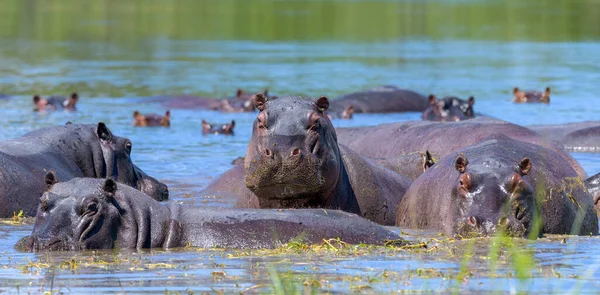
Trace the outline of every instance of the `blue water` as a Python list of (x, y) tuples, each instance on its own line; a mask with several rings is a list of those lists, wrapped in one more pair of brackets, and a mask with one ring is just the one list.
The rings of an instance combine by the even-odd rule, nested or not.
[[(29, 63), (17, 58), (3, 58), (2, 52), (16, 50), (17, 44), (0, 44), (0, 85), (30, 95), (14, 95), (8, 99), (0, 99), (0, 140), (15, 137), (44, 126), (61, 125), (68, 121), (79, 123), (105, 122), (115, 134), (128, 137), (133, 141), (133, 161), (149, 174), (169, 184), (173, 201), (202, 206), (232, 206), (219, 200), (201, 198), (197, 193), (213, 179), (230, 168), (233, 159), (244, 155), (255, 114), (225, 114), (209, 111), (172, 109), (171, 128), (138, 128), (132, 126), (132, 111), (164, 113), (165, 109), (160, 104), (147, 102), (146, 98), (154, 95), (187, 93), (208, 96), (232, 95), (238, 87), (256, 92), (266, 87), (278, 95), (336, 96), (352, 91), (388, 84), (438, 95), (476, 96), (475, 111), (522, 125), (563, 123), (598, 119), (597, 82), (600, 78), (600, 45), (596, 43), (551, 43), (455, 41), (416, 40), (363, 44), (359, 43), (315, 42), (184, 41), (156, 40), (150, 44), (160, 48), (151, 59), (141, 61), (124, 49), (100, 46), (85, 58), (46, 60)], [(0, 291), (37, 293), (50, 290), (49, 280), (53, 278), (53, 288), (76, 293), (89, 292), (153, 293), (167, 290), (184, 292), (188, 288), (196, 292), (218, 290), (237, 292), (262, 284), (272, 284), (267, 267), (274, 266), (281, 272), (290, 272), (303, 279), (310, 278), (321, 280), (322, 290), (374, 292), (396, 290), (513, 291), (566, 292), (581, 285), (582, 291), (596, 292), (598, 285), (592, 278), (600, 276), (597, 266), (600, 259), (598, 238), (569, 238), (565, 245), (558, 239), (544, 239), (530, 246), (538, 264), (531, 279), (522, 282), (513, 277), (490, 275), (486, 259), (477, 258), (470, 265), (475, 275), (462, 283), (437, 277), (409, 276), (419, 269), (437, 269), (446, 276), (458, 272), (462, 258), (438, 254), (376, 253), (360, 257), (330, 255), (323, 258), (316, 254), (269, 257), (258, 254), (236, 258), (228, 257), (229, 252), (205, 250), (98, 253), (17, 253), (11, 247), (17, 240), (31, 231), (31, 224), (15, 226), (0, 222)], [(52, 86), (66, 88), (65, 93), (41, 93), (66, 95), (72, 91), (79, 91), (80, 101), (76, 113), (56, 112), (41, 114), (32, 112), (31, 95)], [(382, 115), (359, 114), (352, 120), (333, 120), (335, 127), (364, 126), (419, 119), (420, 113)], [(541, 91), (547, 86), (552, 87), (551, 105), (517, 105), (510, 102), (513, 86)], [(216, 124), (236, 120), (235, 136), (202, 136), (200, 123), (203, 119)], [(89, 52), (96, 44), (28, 42), (29, 50), (64, 48), (73, 52)], [(590, 176), (600, 171), (600, 154), (573, 154)], [(77, 270), (61, 268), (59, 262), (72, 259), (83, 262)], [(84, 264), (90, 257), (119, 262), (110, 266), (94, 263)], [(49, 266), (31, 270), (22, 267), (29, 262), (48, 262)], [(504, 274), (515, 272), (507, 261), (498, 270)], [(385, 282), (384, 271), (392, 272), (392, 282)], [(156, 269), (152, 263), (164, 263), (175, 267), (160, 266)], [(225, 271), (226, 275), (214, 275), (214, 271)], [(425, 237), (436, 237), (434, 232)]]

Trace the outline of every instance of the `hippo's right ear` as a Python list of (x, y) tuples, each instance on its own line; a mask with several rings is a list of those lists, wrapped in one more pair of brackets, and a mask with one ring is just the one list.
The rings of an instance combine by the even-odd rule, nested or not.
[(518, 87), (514, 87), (513, 92), (513, 94), (515, 94), (519, 92), (519, 88)]
[(73, 123), (71, 121), (67, 121), (65, 125), (72, 125)]
[(58, 179), (56, 175), (53, 171), (49, 171), (45, 176), (45, 180), (46, 190), (48, 190), (53, 187), (52, 186), (58, 182)]
[(111, 132), (103, 122), (99, 122), (96, 130), (98, 138), (102, 141), (108, 141), (112, 139), (112, 137), (113, 137)]
[(267, 100), (265, 96), (261, 93), (259, 93), (254, 95), (253, 100), (255, 108), (259, 110), (259, 111), (263, 111), (265, 107), (265, 104)]
[(430, 94), (428, 98), (429, 103), (432, 104), (434, 103), (436, 99), (435, 95), (431, 94)]
[(236, 98), (240, 98), (243, 94), (243, 90), (239, 88), (238, 88), (236, 92)]
[(316, 105), (318, 109), (321, 113), (326, 111), (327, 110), (329, 106), (329, 102), (327, 97), (325, 96), (321, 96), (320, 98), (315, 101), (315, 105)]
[(435, 164), (435, 161), (433, 157), (428, 150), (427, 150), (424, 156), (424, 162), (423, 166), (424, 170), (426, 170)]
[(139, 116), (140, 115), (139, 110), (138, 112), (137, 110), (133, 112), (133, 118), (135, 118)]
[(467, 159), (464, 155), (463, 156), (462, 154), (458, 156), (456, 160), (455, 165), (456, 170), (460, 172), (460, 173), (464, 173), (466, 170), (468, 163), (469, 163)]
[(106, 197), (112, 198), (114, 195), (117, 189), (117, 184), (113, 179), (109, 178), (107, 179), (106, 179), (102, 187), (102, 189)]

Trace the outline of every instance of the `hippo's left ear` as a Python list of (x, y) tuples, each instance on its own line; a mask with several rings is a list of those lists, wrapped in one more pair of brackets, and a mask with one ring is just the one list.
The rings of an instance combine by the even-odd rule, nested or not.
[(545, 94), (549, 95), (551, 92), (551, 91), (550, 87), (546, 87), (545, 92)]
[(474, 104), (474, 98), (472, 95), (470, 98), (469, 96), (468, 102), (469, 106), (475, 105)]
[(532, 167), (532, 164), (530, 160), (526, 157), (519, 162), (518, 167), (518, 173), (522, 176), (529, 174), (530, 171)]
[(323, 96), (322, 96), (314, 102), (318, 109), (321, 113), (326, 111), (327, 110), (329, 106), (329, 102), (327, 97)]
[(48, 190), (55, 184), (58, 183), (58, 179), (56, 175), (53, 171), (49, 171), (45, 176), (45, 182), (47, 191)]
[(233, 130), (233, 129), (235, 126), (235, 122), (236, 121), (232, 120), (230, 126), (229, 124), (229, 129), (232, 130)]
[(102, 189), (106, 197), (112, 198), (114, 195), (117, 189), (117, 184), (113, 179), (109, 178), (107, 179), (106, 179), (102, 187)]
[(71, 121), (67, 121), (65, 125), (72, 125), (73, 123)]
[(460, 172), (460, 173), (464, 173), (469, 162), (465, 156), (461, 154), (461, 155), (458, 156), (456, 160), (455, 165), (456, 170)]
[(96, 130), (98, 138), (102, 141), (108, 141), (112, 139), (112, 137), (113, 137), (111, 132), (103, 122), (99, 122)]

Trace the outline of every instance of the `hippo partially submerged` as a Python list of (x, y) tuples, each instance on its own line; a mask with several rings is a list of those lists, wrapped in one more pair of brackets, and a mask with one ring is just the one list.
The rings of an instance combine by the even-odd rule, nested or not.
[[(212, 110), (226, 112), (250, 112), (254, 111), (254, 106), (252, 100), (252, 96), (240, 89), (238, 89), (234, 97), (216, 98), (202, 97), (191, 95), (180, 95), (170, 96), (168, 95), (151, 98), (150, 101), (155, 102), (160, 102), (165, 108), (172, 109), (197, 109)], [(263, 92), (264, 97), (269, 97), (267, 88)]]
[(512, 101), (516, 103), (543, 103), (550, 104), (550, 95), (551, 91), (550, 87), (547, 87), (544, 92), (532, 91), (523, 91), (516, 87), (513, 90), (513, 97)]
[(157, 126), (170, 127), (170, 111), (166, 111), (164, 116), (156, 114), (142, 114), (136, 110), (133, 114), (134, 121), (132, 125), (140, 127), (150, 127)]
[(260, 110), (253, 125), (253, 132), (246, 153), (244, 168), (235, 167), (211, 184), (202, 194), (209, 195), (235, 195), (239, 197), (236, 206), (255, 208), (323, 208), (338, 209), (357, 214), (381, 224), (392, 225), (395, 219), (395, 209), (406, 189), (410, 184), (410, 180), (369, 160), (363, 158), (346, 147), (338, 146), (335, 130), (325, 112), (330, 104), (325, 96), (314, 101), (301, 97), (282, 97), (268, 102), (261, 93), (255, 97), (255, 106)]
[(352, 93), (335, 98), (331, 102), (331, 106), (329, 110), (332, 113), (340, 113), (350, 106), (353, 106), (354, 113), (388, 113), (411, 112), (423, 112), (428, 106), (427, 98), (423, 95), (413, 91), (403, 89), (393, 86), (382, 86), (371, 89)]
[(600, 173), (599, 173), (590, 177), (584, 181), (584, 183), (589, 192), (593, 198), (593, 201), (597, 212), (600, 214)]
[(429, 151), (434, 158), (440, 159), (458, 150), (474, 144), (491, 135), (502, 134), (515, 139), (543, 146), (554, 151), (569, 162), (578, 173), (582, 179), (586, 179), (587, 175), (579, 163), (563, 150), (530, 129), (500, 120), (483, 117), (477, 117), (473, 119), (463, 121), (442, 123), (425, 121), (412, 121), (378, 125), (371, 127), (349, 128), (337, 128), (336, 130), (339, 142), (347, 146), (361, 155), (372, 158), (392, 158), (409, 153)]
[(34, 95), (33, 100), (35, 107), (34, 111), (57, 110), (62, 109), (72, 111), (76, 110), (76, 104), (79, 98), (78, 94), (75, 92), (68, 97), (58, 96), (51, 96), (45, 99), (40, 97), (39, 95)]
[(176, 203), (163, 204), (151, 199), (141, 192), (122, 184), (118, 184), (111, 179), (76, 178), (58, 184), (55, 174), (49, 173), (46, 177), (47, 191), (40, 197), (35, 224), (31, 235), (20, 240), (14, 248), (29, 251), (58, 250), (107, 249), (117, 248), (130, 249), (155, 248), (171, 248), (189, 246), (208, 248), (273, 248), (292, 241), (308, 243), (322, 243), (324, 239), (339, 238), (345, 242), (353, 244), (364, 243), (381, 245), (392, 240), (396, 243), (404, 244), (397, 235), (381, 226), (353, 214), (334, 210), (311, 209), (287, 210), (237, 209), (186, 207)]
[(417, 178), (407, 192), (398, 208), (396, 225), (414, 228), (427, 228), (440, 230), (447, 234), (465, 237), (492, 235), (501, 228), (510, 235), (522, 237), (530, 236), (535, 237), (545, 234), (565, 234), (598, 235), (598, 219), (590, 196), (579, 177), (566, 160), (555, 152), (541, 146), (512, 139), (502, 135), (494, 135), (486, 140), (453, 153), (442, 159)]
[(204, 135), (208, 134), (212, 134), (233, 135), (234, 133), (235, 122), (236, 121), (232, 120), (231, 123), (221, 124), (215, 124), (209, 123), (205, 120), (203, 118), (202, 123), (202, 132)]
[(458, 121), (470, 119), (475, 117), (473, 106), (475, 102), (473, 95), (466, 100), (465, 100), (452, 96), (442, 98), (438, 100), (434, 95), (429, 95), (429, 107), (423, 112), (422, 117), (423, 120), (443, 122)]
[(147, 193), (152, 197), (158, 200), (164, 200), (168, 198), (168, 191), (167, 186), (147, 175), (140, 169), (132, 163), (130, 156), (132, 144), (129, 139), (116, 136), (108, 129), (104, 123), (93, 125), (69, 124), (62, 126), (49, 127), (30, 132), (21, 137), (0, 142), (0, 205), (0, 217), (11, 217), (16, 212), (22, 209), (25, 215), (34, 216), (39, 196), (44, 192), (45, 188), (41, 180), (47, 171), (55, 171), (60, 178), (66, 180), (76, 177), (111, 178)]
[(581, 122), (564, 124), (550, 125), (540, 125), (526, 126), (529, 128), (537, 132), (543, 137), (548, 139), (569, 152), (591, 152), (595, 153), (600, 152), (600, 121), (588, 121), (586, 122)]

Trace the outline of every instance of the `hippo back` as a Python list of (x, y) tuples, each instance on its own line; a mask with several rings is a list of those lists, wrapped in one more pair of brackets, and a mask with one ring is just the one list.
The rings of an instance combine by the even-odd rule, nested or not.
[(573, 123), (554, 125), (537, 125), (529, 126), (527, 127), (535, 131), (545, 138), (553, 142), (564, 149), (570, 152), (600, 152), (600, 121), (589, 121), (587, 122)]
[(333, 113), (342, 111), (349, 106), (353, 106), (355, 113), (384, 113), (407, 112), (422, 112), (427, 108), (428, 104), (426, 97), (414, 91), (402, 89), (394, 86), (382, 86), (368, 90), (351, 93), (335, 98), (331, 102), (330, 111)]

